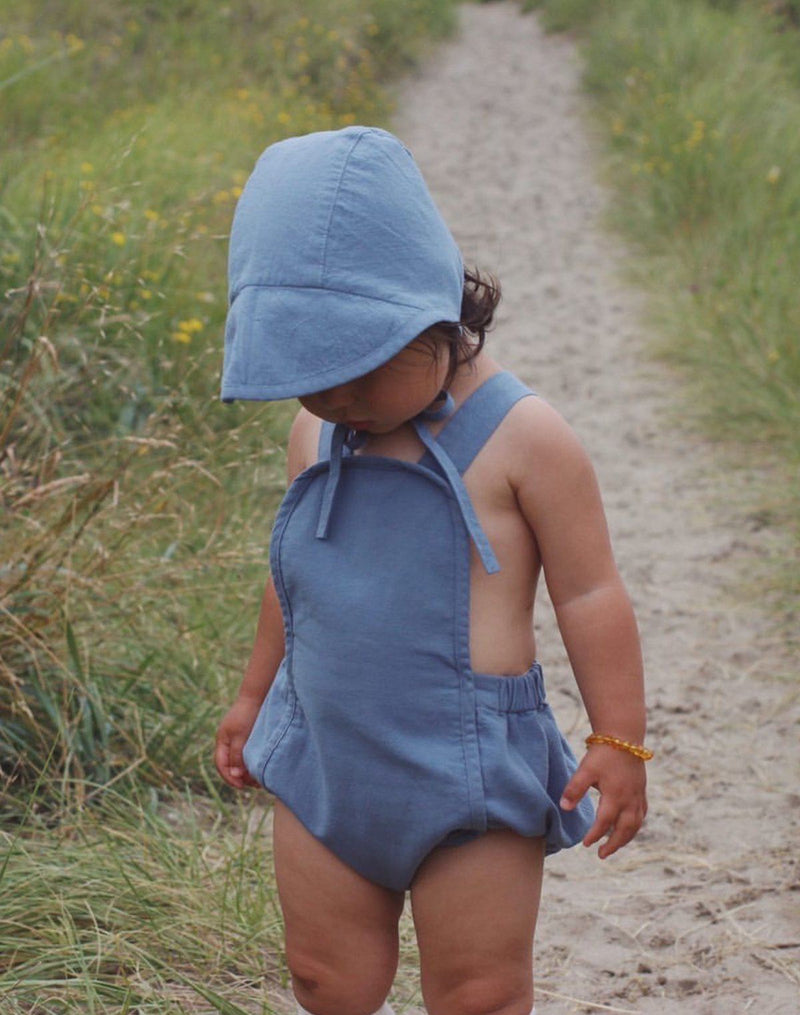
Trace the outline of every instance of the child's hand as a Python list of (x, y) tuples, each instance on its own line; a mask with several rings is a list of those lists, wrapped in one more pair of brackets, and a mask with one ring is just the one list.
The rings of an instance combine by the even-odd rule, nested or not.
[(589, 747), (579, 767), (565, 788), (560, 805), (565, 810), (573, 810), (591, 786), (597, 788), (601, 794), (595, 822), (582, 843), (588, 847), (608, 835), (598, 850), (598, 857), (604, 859), (629, 842), (639, 831), (647, 812), (645, 763), (631, 754), (603, 744), (597, 744)]
[(239, 698), (221, 721), (217, 733), (215, 755), (214, 759), (217, 769), (223, 780), (234, 788), (241, 789), (247, 786), (259, 785), (250, 775), (245, 767), (242, 755), (244, 745), (254, 724), (260, 708), (260, 703), (246, 698)]

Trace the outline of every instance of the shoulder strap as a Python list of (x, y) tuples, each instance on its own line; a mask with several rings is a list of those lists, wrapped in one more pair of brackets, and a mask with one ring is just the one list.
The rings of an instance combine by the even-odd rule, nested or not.
[(318, 445), (318, 461), (328, 461), (331, 457), (331, 451), (332, 439), (335, 427), (334, 423), (323, 421), (320, 430)]
[(438, 434), (436, 440), (442, 446), (460, 474), (464, 474), (474, 459), (516, 402), (524, 397), (536, 394), (514, 375), (506, 370), (493, 375), (469, 396)]

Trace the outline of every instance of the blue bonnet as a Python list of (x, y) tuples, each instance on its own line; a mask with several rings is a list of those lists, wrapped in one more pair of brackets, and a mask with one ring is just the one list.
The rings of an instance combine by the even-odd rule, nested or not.
[(231, 233), (229, 255), (229, 297), (221, 396), (224, 401), (281, 399), (309, 394), (348, 382), (384, 364), (425, 329), (439, 321), (459, 321), (463, 289), (462, 257), (408, 149), (395, 136), (379, 128), (355, 126), (286, 139), (268, 147), (259, 159), (236, 207)]

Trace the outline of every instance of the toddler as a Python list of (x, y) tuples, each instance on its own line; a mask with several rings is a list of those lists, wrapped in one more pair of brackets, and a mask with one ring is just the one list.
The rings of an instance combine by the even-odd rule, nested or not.
[[(545, 855), (581, 841), (607, 858), (636, 835), (646, 812), (642, 665), (635, 618), (615, 565), (594, 473), (578, 440), (557, 412), (484, 352), (483, 342), (500, 294), (496, 282), (466, 269), (409, 151), (392, 135), (374, 127), (353, 127), (287, 139), (265, 150), (235, 210), (230, 246), (230, 292), (222, 399), (300, 399), (288, 446), (289, 489), (276, 518), (270, 545), (271, 576), (264, 593), (254, 646), (237, 699), (219, 726), (215, 759), (222, 778), (234, 788), (263, 784), (274, 796), (274, 867), (285, 924), (287, 958), (299, 1011), (320, 1015), (385, 1015), (398, 957), (398, 922), (408, 890), (418, 942), (424, 1002), (430, 1015), (529, 1015), (533, 1009), (532, 949)], [(532, 622), (539, 572), (543, 572), (593, 733), (578, 766), (547, 704)], [(596, 815), (586, 792), (600, 791)]]

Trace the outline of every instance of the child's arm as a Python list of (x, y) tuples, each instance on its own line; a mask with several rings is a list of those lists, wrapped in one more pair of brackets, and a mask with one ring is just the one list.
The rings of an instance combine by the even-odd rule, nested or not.
[[(215, 764), (222, 778), (230, 785), (239, 789), (249, 785), (257, 785), (244, 766), (242, 751), (262, 705), (273, 683), (285, 651), (283, 617), (276, 591), (271, 578), (267, 582), (261, 605), (254, 644), (236, 700), (219, 725), (216, 741)], [(300, 410), (290, 434), (287, 458), (289, 483), (305, 468), (314, 435), (315, 421), (305, 410)]]
[(228, 784), (239, 789), (249, 785), (257, 785), (244, 766), (242, 751), (263, 702), (273, 682), (284, 653), (284, 630), (280, 606), (271, 578), (267, 582), (262, 600), (254, 646), (236, 700), (222, 720), (218, 728), (216, 740), (215, 763), (219, 773)]
[[(645, 739), (645, 717), (642, 658), (633, 609), (613, 559), (605, 516), (594, 471), (574, 433), (550, 406), (538, 399), (525, 399), (516, 417), (527, 451), (525, 466), (514, 481), (518, 502), (537, 540), (546, 581), (564, 643), (593, 731), (641, 745)], [(598, 851), (601, 858), (608, 857), (637, 833), (646, 813), (644, 761), (608, 745), (592, 745), (565, 790), (562, 806), (571, 810), (592, 785), (602, 794), (595, 822), (583, 842), (588, 846), (609, 835)]]

